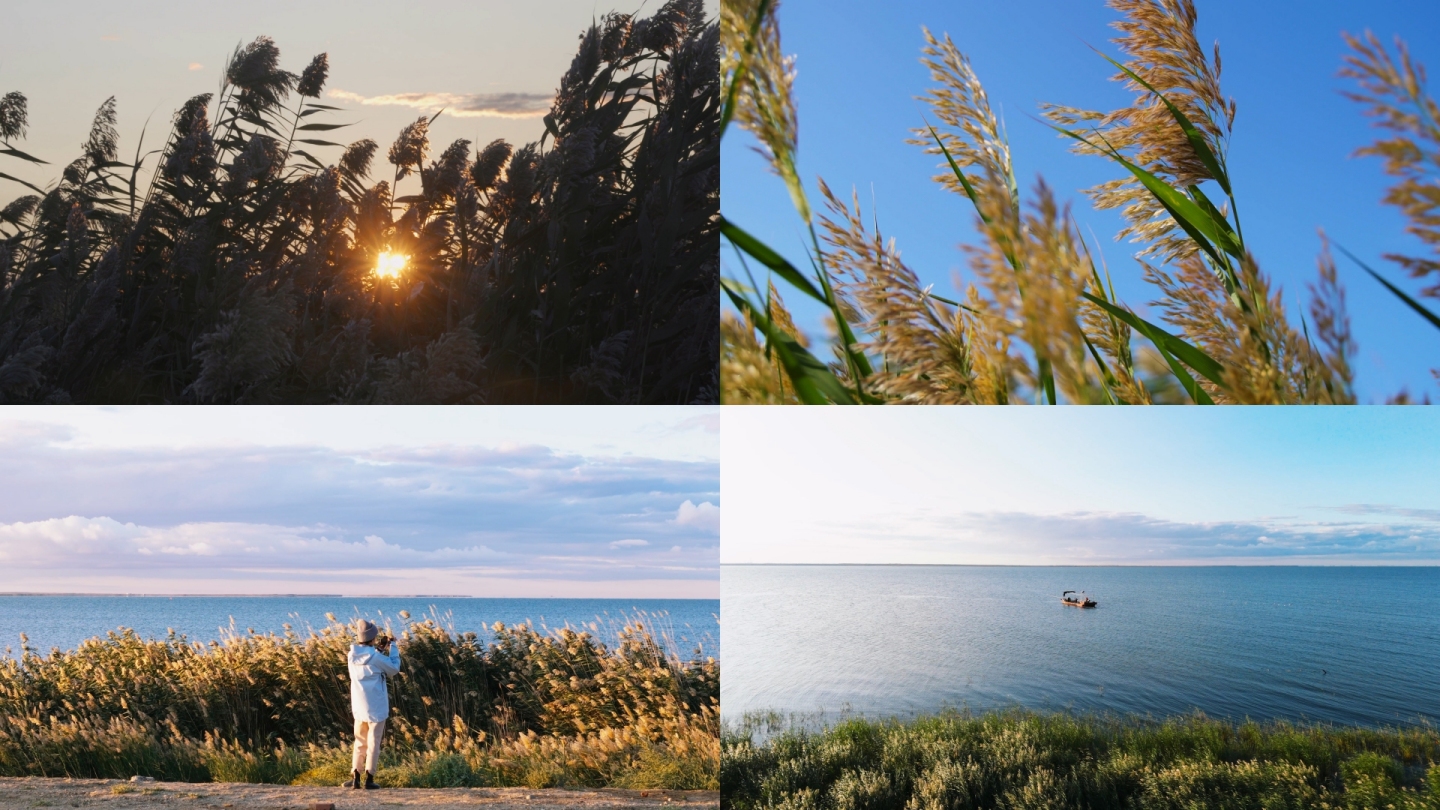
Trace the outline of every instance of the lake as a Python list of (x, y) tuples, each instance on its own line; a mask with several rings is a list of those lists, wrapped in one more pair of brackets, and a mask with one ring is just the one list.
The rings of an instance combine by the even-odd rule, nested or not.
[(388, 619), (396, 629), (403, 625), (398, 613), (407, 609), (417, 621), (433, 613), (458, 632), (473, 631), (488, 639), (488, 628), (497, 621), (510, 625), (530, 621), (537, 627), (576, 627), (595, 623), (597, 636), (610, 643), (627, 619), (638, 617), (670, 642), (671, 649), (687, 659), (698, 643), (706, 656), (719, 656), (718, 600), (517, 599), (290, 596), (181, 596), (0, 595), (0, 651), (9, 646), (11, 655), (19, 655), (19, 634), (28, 634), (30, 646), (44, 655), (54, 647), (71, 650), (84, 640), (123, 626), (135, 629), (142, 637), (164, 637), (170, 627), (198, 642), (219, 638), (223, 629), (282, 632), (287, 622), (303, 635), (311, 627), (325, 627), (327, 611), (344, 622), (362, 616), (383, 625)]
[[(1440, 587), (1440, 571), (1434, 568), (1290, 567), (1200, 567), (738, 566), (721, 566), (726, 669), (722, 682), (722, 716), (731, 721), (748, 712), (775, 711), (821, 721), (846, 712), (875, 716), (911, 716), (947, 708), (982, 710), (1017, 707), (1166, 717), (1200, 710), (1213, 717), (1305, 720), (1374, 726), (1440, 718), (1440, 628), (1433, 596)], [(1058, 597), (1067, 589), (1085, 589), (1099, 604), (1093, 609), (1066, 607)]]

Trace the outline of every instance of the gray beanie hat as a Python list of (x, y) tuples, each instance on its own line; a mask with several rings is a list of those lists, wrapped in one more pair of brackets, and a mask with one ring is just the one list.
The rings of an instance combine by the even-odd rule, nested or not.
[(357, 623), (355, 630), (360, 642), (364, 643), (372, 641), (378, 636), (378, 628), (374, 623), (368, 620), (361, 619)]

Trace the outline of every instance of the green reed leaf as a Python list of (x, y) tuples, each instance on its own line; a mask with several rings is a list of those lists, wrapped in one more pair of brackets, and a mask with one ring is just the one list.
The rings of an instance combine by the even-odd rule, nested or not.
[(12, 147), (4, 147), (0, 149), (0, 154), (9, 155), (15, 157), (34, 163), (49, 165), (46, 161), (40, 159)]
[(1226, 172), (1206, 140), (1186, 115), (1163, 94), (1134, 72), (1108, 55), (1092, 47), (1101, 56), (1148, 90), (1163, 102), (1181, 128), (1194, 150), (1196, 155), (1227, 195), (1232, 195), (1230, 181)]
[(990, 225), (990, 220), (982, 210), (978, 199), (978, 195), (966, 176), (951, 155), (936, 131), (927, 121), (926, 125), (948, 162), (953, 172), (959, 181), (984, 222)]
[(721, 231), (724, 236), (746, 253), (774, 272), (790, 284), (821, 303), (829, 304), (825, 297), (808, 278), (775, 251), (738, 226), (721, 216)]
[(1436, 327), (1440, 329), (1440, 317), (1421, 304), (1402, 290), (1394, 285), (1337, 242), (1336, 247), (1348, 257), (1378, 281), (1419, 315)]
[[(1153, 343), (1167, 360), (1179, 359), (1216, 385), (1225, 388), (1223, 381), (1223, 366), (1201, 350), (1127, 310), (1090, 293), (1081, 291), (1081, 296), (1138, 331)], [(1199, 404), (1213, 404), (1209, 397), (1187, 373), (1180, 369), (1176, 376)], [(1201, 396), (1208, 402), (1201, 403)], [(1177, 369), (1172, 362), (1172, 371)]]
[(722, 279), (722, 285), (733, 304), (747, 316), (765, 336), (767, 348), (772, 350), (789, 378), (798, 398), (805, 404), (856, 404), (851, 392), (827, 366), (816, 358), (793, 337), (779, 328), (760, 306), (751, 301), (740, 287), (729, 279)]
[(1058, 131), (1105, 153), (1132, 173), (1152, 194), (1190, 237), (1221, 266), (1226, 266), (1226, 261), (1221, 254), (1221, 250), (1238, 258), (1243, 258), (1243, 249), (1235, 240), (1227, 223), (1213, 219), (1199, 204), (1148, 171), (1134, 164), (1107, 144), (1103, 147), (1072, 131), (1052, 125)]
[(4, 173), (0, 173), (0, 179), (10, 180), (21, 184), (43, 195), (47, 193), (46, 191), (28, 182)]

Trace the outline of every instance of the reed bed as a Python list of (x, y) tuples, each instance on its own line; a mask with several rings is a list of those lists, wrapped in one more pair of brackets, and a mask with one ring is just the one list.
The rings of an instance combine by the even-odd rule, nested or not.
[(368, 139), (342, 145), (345, 111), (319, 102), (331, 65), (321, 53), (298, 75), (282, 68), (278, 45), (262, 36), (231, 56), (218, 94), (196, 95), (176, 113), (158, 151), (145, 137), (121, 154), (114, 97), (102, 104), (80, 155), (43, 189), (3, 172), (14, 165), (45, 162), (22, 149), (29, 113), (23, 92), (0, 96), (0, 184), (22, 183), (30, 192), (0, 205), (0, 403), (708, 403), (718, 397), (718, 31), (699, 0), (670, 0), (649, 17), (608, 13), (582, 34), (575, 58), (560, 82), (540, 141), (518, 147), (499, 140), (483, 146), (463, 140), (432, 150), (427, 116), (406, 127), (388, 149)]
[[(1355, 402), (1353, 360), (1356, 350), (1339, 275), (1323, 232), (1306, 313), (1296, 314), (1244, 240), (1241, 195), (1233, 184), (1226, 157), (1239, 106), (1222, 91), (1220, 47), (1203, 48), (1196, 34), (1198, 13), (1192, 0), (1107, 0), (1117, 15), (1116, 58), (1100, 53), (1132, 98), (1113, 110), (1085, 110), (1058, 104), (1041, 105), (1045, 121), (1083, 157), (1109, 161), (1117, 176), (1085, 192), (1097, 210), (1118, 209), (1125, 223), (1116, 238), (1136, 244), (1141, 275), (1156, 293), (1149, 320), (1117, 298), (1107, 267), (1082, 234), (1069, 207), (1040, 177), (1027, 187), (1015, 174), (1004, 129), (970, 60), (949, 36), (925, 31), (921, 56), (933, 79), (910, 142), (939, 160), (936, 181), (971, 204), (978, 241), (964, 247), (970, 271), (960, 291), (948, 298), (925, 286), (851, 194), (848, 199), (819, 181), (820, 205), (815, 207), (797, 169), (798, 121), (793, 62), (782, 50), (776, 0), (735, 0), (722, 6), (723, 134), (731, 122), (751, 133), (772, 171), (784, 181), (808, 238), (808, 272), (724, 217), (721, 231), (736, 250), (738, 272), (722, 281), (734, 310), (722, 316), (722, 401), (726, 403), (887, 404), (1157, 404), (1339, 404)], [(1397, 39), (1395, 55), (1369, 33), (1353, 38), (1342, 73), (1356, 83), (1353, 97), (1388, 135), (1358, 154), (1381, 157), (1396, 182), (1385, 201), (1400, 208), (1423, 247), (1440, 250), (1440, 109), (1427, 93), (1424, 70)], [(831, 332), (824, 351), (814, 351), (787, 311), (776, 284), (823, 305)], [(1388, 256), (1417, 279), (1440, 270), (1435, 256)], [(1411, 309), (1439, 328), (1440, 318), (1377, 272), (1360, 264)], [(1434, 285), (1421, 295), (1440, 297)]]
[[(472, 633), (455, 633), (433, 617), (412, 622), (406, 614), (400, 632), (403, 669), (389, 684), (392, 710), (377, 781), (386, 786), (567, 786), (714, 789), (719, 775), (718, 664), (697, 650), (684, 661), (640, 619), (627, 623), (612, 646), (598, 641), (590, 628), (540, 631), (529, 625), (492, 627), (488, 644)], [(191, 642), (179, 634), (148, 641), (125, 629), (43, 657), (25, 646), (18, 657), (0, 659), (0, 775), (117, 778), (144, 775), (169, 780), (339, 784), (349, 775), (351, 722), (346, 654), (353, 634), (332, 618), (332, 624), (301, 636), (288, 626), (283, 634), (234, 633), (208, 643)]]
[(1134, 810), (1300, 810), (1421, 810), (1440, 807), (1440, 733), (1430, 727), (1366, 729), (1284, 723), (1228, 723), (1198, 715), (1161, 721), (1010, 711), (979, 715), (955, 711), (909, 721), (849, 719), (820, 732), (788, 729), (757, 743), (755, 733), (773, 729), (774, 719), (754, 717), (724, 729), (721, 758), (721, 792), (736, 810), (759, 808), (850, 808), (925, 810), (976, 808), (1128, 808)]

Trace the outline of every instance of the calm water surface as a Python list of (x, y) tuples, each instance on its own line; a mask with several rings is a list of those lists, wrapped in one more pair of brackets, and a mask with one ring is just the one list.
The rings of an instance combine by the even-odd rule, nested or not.
[[(903, 716), (951, 707), (981, 710), (1010, 706), (1165, 716), (1201, 710), (1215, 717), (1286, 718), (1378, 726), (1440, 717), (1440, 623), (1435, 614), (1440, 570), (1430, 568), (1106, 568), (833, 566), (723, 566), (722, 585), (727, 656), (722, 684), (722, 713), (730, 720), (752, 711)], [(1066, 589), (1086, 589), (1100, 604), (1095, 610), (1066, 607), (1057, 598)]]
[(343, 621), (363, 616), (383, 625), (388, 620), (396, 629), (403, 625), (398, 613), (407, 609), (417, 621), (435, 612), (443, 623), (460, 632), (473, 631), (488, 639), (488, 627), (499, 621), (511, 625), (527, 621), (550, 628), (595, 624), (599, 636), (609, 643), (627, 619), (637, 617), (671, 641), (674, 650), (686, 658), (699, 643), (707, 656), (719, 657), (719, 600), (503, 599), (371, 598), (337, 597), (140, 597), (118, 596), (26, 596), (0, 595), (0, 653), (10, 646), (12, 655), (19, 654), (19, 634), (27, 633), (31, 647), (44, 654), (54, 648), (73, 649), (82, 641), (122, 626), (135, 629), (142, 637), (164, 637), (170, 628), (202, 642), (221, 637), (222, 630), (282, 632), (288, 622), (300, 633), (327, 625), (327, 611)]

